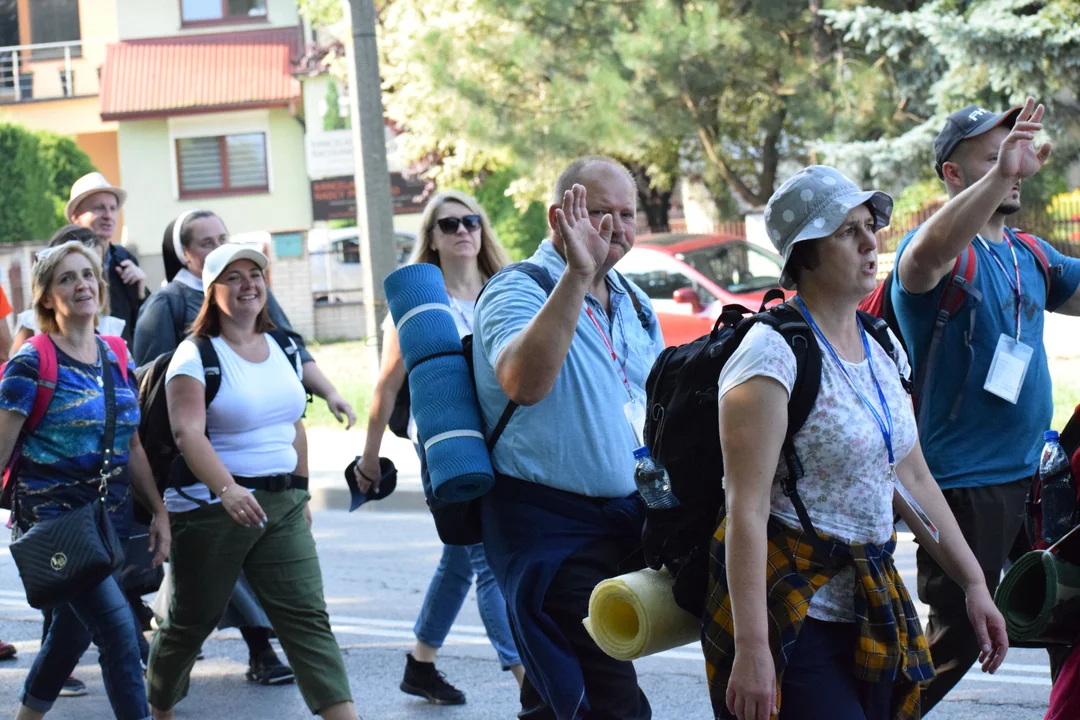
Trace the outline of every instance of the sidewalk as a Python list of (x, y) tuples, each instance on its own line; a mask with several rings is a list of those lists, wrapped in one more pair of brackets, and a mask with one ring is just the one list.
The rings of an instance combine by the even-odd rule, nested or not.
[[(354, 428), (348, 431), (337, 429), (308, 429), (310, 486), (312, 510), (349, 510), (350, 494), (344, 478), (344, 470), (362, 450), (364, 439), (364, 428)], [(420, 463), (411, 442), (397, 437), (388, 431), (382, 440), (382, 455), (392, 460), (398, 471), (397, 487), (393, 494), (381, 501), (365, 503), (358, 511), (423, 511), (427, 509), (420, 478)]]

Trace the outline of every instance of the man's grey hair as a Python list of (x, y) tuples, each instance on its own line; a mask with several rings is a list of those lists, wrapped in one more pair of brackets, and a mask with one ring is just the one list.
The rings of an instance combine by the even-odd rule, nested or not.
[(618, 160), (607, 156), (595, 155), (582, 157), (573, 161), (560, 172), (554, 186), (553, 200), (554, 204), (561, 204), (565, 193), (573, 188), (574, 184), (579, 184), (589, 169), (596, 165), (602, 165), (609, 166), (624, 175), (633, 187), (637, 190), (637, 182), (626, 166)]

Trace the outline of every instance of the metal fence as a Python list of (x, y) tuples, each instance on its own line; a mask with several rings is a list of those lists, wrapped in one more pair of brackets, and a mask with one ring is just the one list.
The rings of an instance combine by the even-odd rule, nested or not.
[(52, 99), (94, 95), (98, 94), (100, 85), (100, 66), (96, 66), (83, 58), (83, 41), (73, 41), (0, 47), (0, 103), (14, 103), (45, 99)]
[[(1006, 220), (1008, 225), (1038, 236), (1067, 256), (1080, 258), (1080, 195), (1075, 194), (1058, 199), (1051, 209), (1026, 207)], [(892, 253), (906, 234), (928, 220), (944, 203), (940, 201), (934, 201), (916, 212), (893, 218), (892, 224), (877, 234), (879, 253)]]

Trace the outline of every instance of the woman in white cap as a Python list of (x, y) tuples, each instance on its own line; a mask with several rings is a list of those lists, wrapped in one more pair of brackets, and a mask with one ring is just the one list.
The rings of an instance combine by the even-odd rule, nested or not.
[[(1003, 618), (995, 607), (981, 572), (921, 454), (911, 400), (901, 380), (911, 373), (896, 339), (890, 336), (891, 354), (857, 315), (857, 304), (876, 287), (877, 231), (889, 223), (893, 200), (882, 192), (864, 192), (834, 168), (814, 166), (799, 172), (772, 195), (765, 212), (767, 231), (785, 261), (781, 284), (799, 292), (792, 302), (805, 323), (808, 352), (820, 351), (820, 387), (806, 422), (792, 439), (797, 462), (790, 464), (784, 448), (789, 406), (799, 371), (795, 353), (779, 332), (765, 323), (754, 324), (721, 372), (719, 382), (720, 443), (724, 450), (726, 516), (715, 533), (703, 643), (716, 717), (767, 720), (779, 709), (779, 720), (878, 720), (919, 717), (919, 682), (932, 676), (933, 669), (918, 617), (893, 561), (895, 512), (901, 515), (918, 540), (966, 590), (969, 617), (981, 641), (983, 670), (994, 672), (1009, 648)], [(785, 494), (790, 468), (801, 468), (794, 493)]]
[[(202, 275), (207, 256), (228, 241), (228, 232), (222, 219), (210, 210), (196, 209), (182, 213), (166, 227), (162, 242), (162, 253), (168, 285), (148, 299), (140, 312), (136, 328), (134, 355), (136, 365), (140, 367), (152, 362), (161, 354), (173, 352), (183, 340), (201, 310), (205, 295)], [(278, 659), (269, 642), (272, 626), (242, 573), (228, 608), (219, 625), (218, 629), (239, 628), (249, 650), (248, 680), (265, 685), (274, 685), (293, 681), (293, 671)], [(289, 333), (298, 346), (304, 367), (304, 386), (313, 394), (326, 398), (330, 410), (340, 418), (346, 418), (349, 428), (355, 421), (352, 409), (320, 371), (299, 335), (294, 333), (287, 317), (271, 291), (266, 289), (267, 312), (274, 325)], [(171, 509), (191, 509), (182, 497), (166, 498)], [(298, 443), (307, 444), (302, 424), (298, 429)], [(299, 474), (307, 475), (306, 467)]]
[[(341, 652), (331, 630), (323, 593), (321, 570), (305, 510), (309, 498), (306, 479), (295, 474), (307, 462), (295, 446), (296, 432), (307, 401), (301, 379), (305, 368), (284, 353), (267, 312), (266, 257), (254, 249), (227, 243), (207, 255), (201, 273), (206, 291), (200, 313), (172, 359), (166, 377), (170, 423), (193, 483), (182, 488), (183, 494), (198, 500), (192, 510), (171, 513), (173, 530), (178, 539), (170, 558), (174, 595), (166, 619), (153, 641), (147, 677), (153, 717), (157, 720), (173, 717), (173, 707), (186, 695), (190, 670), (200, 648), (223, 614), (242, 571), (260, 597), (296, 675), (296, 681), (311, 711), (331, 719), (356, 718)], [(213, 352), (220, 363), (220, 387), (209, 407), (205, 403), (204, 355)]]

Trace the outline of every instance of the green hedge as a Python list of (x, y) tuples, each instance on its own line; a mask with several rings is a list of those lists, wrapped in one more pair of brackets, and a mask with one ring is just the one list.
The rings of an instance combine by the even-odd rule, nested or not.
[(3, 170), (0, 174), (0, 242), (47, 239), (56, 229), (67, 222), (63, 212), (71, 187), (75, 180), (95, 169), (89, 158), (71, 138), (44, 131), (33, 131), (19, 125), (0, 122), (0, 156), (3, 160)]

